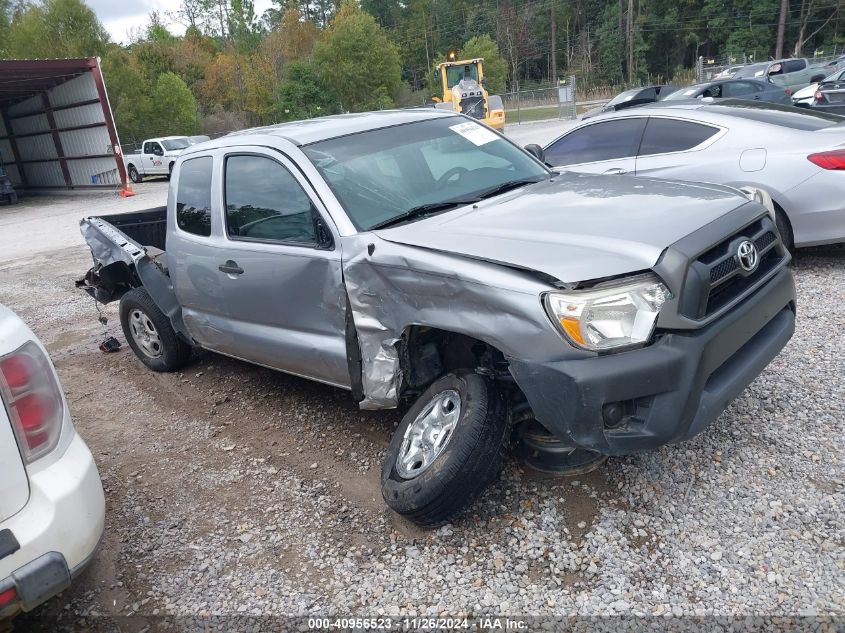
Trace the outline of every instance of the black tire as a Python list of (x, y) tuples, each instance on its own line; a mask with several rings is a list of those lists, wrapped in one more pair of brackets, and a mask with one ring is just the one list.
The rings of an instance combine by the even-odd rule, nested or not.
[[(119, 309), (121, 325), (127, 342), (137, 356), (149, 369), (159, 372), (173, 372), (185, 366), (190, 360), (192, 348), (177, 335), (167, 316), (163, 314), (144, 288), (135, 288), (125, 293), (121, 299)], [(143, 335), (133, 333), (133, 328), (137, 328), (140, 322), (148, 332), (153, 331), (155, 339), (139, 342)]]
[(775, 211), (776, 217), (776, 225), (783, 244), (790, 252), (794, 252), (794, 238), (791, 225), (784, 211), (777, 206)]
[[(435, 381), (417, 400), (404, 417), (392, 438), (382, 470), (382, 495), (388, 506), (399, 514), (423, 527), (434, 527), (442, 524), (469, 505), (496, 476), (508, 448), (510, 433), (510, 422), (507, 403), (497, 384), (492, 380), (467, 370), (448, 374)], [(444, 448), (427, 469), (411, 479), (403, 478), (397, 471), (397, 462), (407, 429), (438, 394), (448, 390), (457, 391), (461, 399), (460, 416)]]
[(130, 179), (133, 183), (138, 184), (143, 181), (143, 177), (139, 173), (134, 165), (130, 164), (128, 168), (128, 174)]

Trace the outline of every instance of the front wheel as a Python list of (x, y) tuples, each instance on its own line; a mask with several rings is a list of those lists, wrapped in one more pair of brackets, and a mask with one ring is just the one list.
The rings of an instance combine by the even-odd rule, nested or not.
[(128, 169), (128, 173), (129, 177), (133, 183), (138, 184), (142, 182), (143, 178), (137, 170), (137, 168), (133, 165), (129, 165)]
[(433, 527), (444, 523), (471, 503), (496, 476), (508, 446), (510, 422), (506, 400), (495, 381), (469, 371), (461, 371), (440, 377), (420, 396), (404, 417), (390, 443), (382, 472), (382, 495), (388, 506), (399, 514), (424, 527)]
[(179, 338), (169, 319), (159, 308), (144, 288), (135, 288), (124, 294), (120, 301), (120, 319), (125, 338), (139, 359), (151, 370), (159, 372), (171, 372), (182, 368), (189, 362), (192, 347)]

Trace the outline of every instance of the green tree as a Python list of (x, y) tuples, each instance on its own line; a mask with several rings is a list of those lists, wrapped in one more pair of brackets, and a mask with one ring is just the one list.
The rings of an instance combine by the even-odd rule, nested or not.
[(122, 143), (139, 142), (144, 137), (146, 130), (146, 116), (150, 109), (150, 99), (144, 88), (147, 84), (143, 75), (132, 57), (127, 51), (116, 45), (111, 45), (102, 62), (103, 75), (108, 89), (110, 103), (119, 135)]
[(320, 84), (320, 75), (314, 63), (296, 60), (289, 63), (286, 67), (286, 76), (279, 89), (279, 97), (276, 114), (279, 120), (296, 120), (331, 114), (338, 112), (340, 108), (331, 93), (323, 88)]
[(109, 40), (107, 33), (92, 10), (80, 0), (45, 0), (39, 5), (29, 5), (15, 13), (9, 30), (4, 53), (10, 57), (25, 58), (85, 57), (104, 54)]
[(315, 58), (322, 84), (332, 91), (345, 110), (358, 111), (391, 107), (401, 86), (401, 63), (398, 50), (372, 16), (362, 11), (353, 0), (347, 0), (329, 26), (321, 35), (315, 48)]
[(484, 58), (483, 66), (486, 88), (491, 94), (501, 93), (506, 91), (507, 64), (500, 54), (496, 42), (487, 34), (470, 38), (463, 46), (459, 55), (463, 59)]
[(198, 133), (200, 129), (196, 101), (193, 95), (183, 80), (173, 73), (167, 72), (159, 76), (149, 104), (149, 108), (146, 118), (146, 134), (150, 136), (165, 135), (176, 135), (180, 134), (189, 135)]

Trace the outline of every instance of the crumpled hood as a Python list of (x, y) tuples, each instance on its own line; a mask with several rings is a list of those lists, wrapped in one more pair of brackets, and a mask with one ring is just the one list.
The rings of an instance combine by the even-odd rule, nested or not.
[(397, 227), (375, 231), (379, 237), (392, 242), (433, 249), (545, 273), (563, 282), (578, 282), (645, 270), (655, 266), (664, 248), (749, 201), (732, 190), (723, 186), (624, 176), (604, 176), (566, 172), (549, 181), (527, 186), (493, 199)]

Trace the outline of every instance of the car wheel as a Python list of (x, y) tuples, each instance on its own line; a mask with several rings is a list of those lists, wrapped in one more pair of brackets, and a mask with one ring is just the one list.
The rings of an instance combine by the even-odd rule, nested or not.
[(177, 335), (168, 317), (164, 315), (146, 291), (140, 287), (126, 292), (120, 300), (120, 319), (125, 338), (138, 358), (151, 370), (161, 372), (172, 372), (184, 367), (190, 359), (192, 348)]
[(128, 168), (128, 175), (132, 182), (138, 184), (142, 182), (143, 178), (139, 173), (134, 165), (130, 165)]
[(496, 476), (508, 447), (510, 424), (507, 402), (494, 380), (468, 371), (460, 371), (440, 377), (419, 397), (403, 418), (390, 443), (382, 471), (382, 496), (389, 507), (420, 526), (433, 527), (444, 523), (471, 503)]
[(776, 225), (783, 244), (790, 252), (794, 251), (794, 238), (790, 222), (784, 211), (780, 207), (776, 207)]

